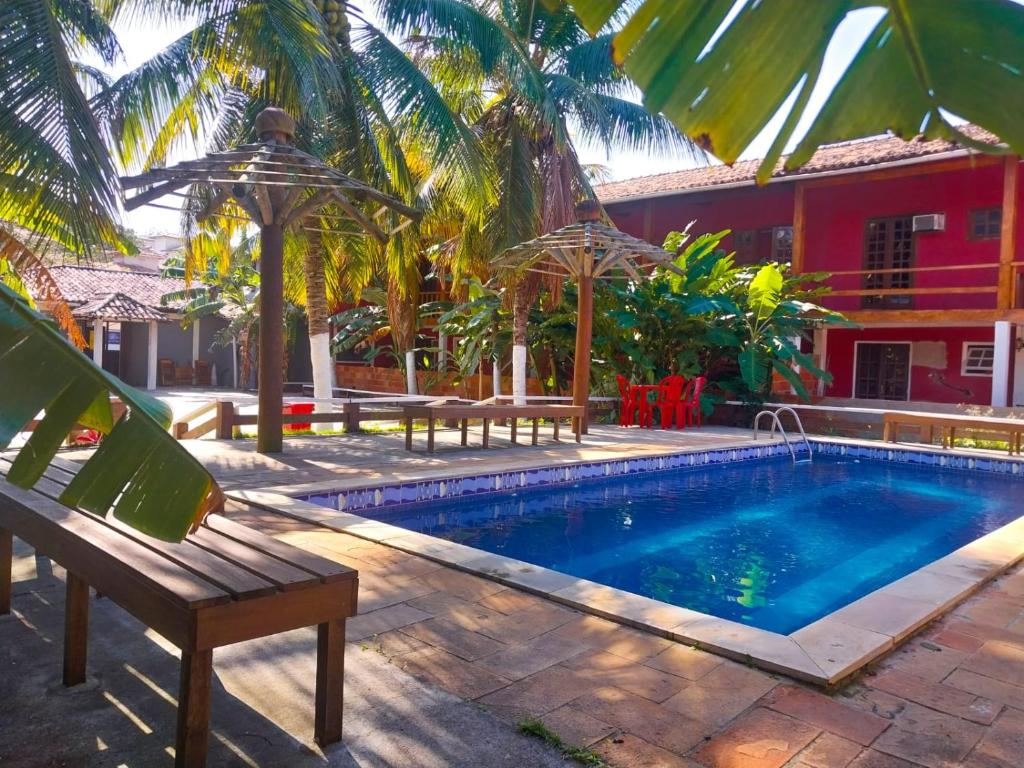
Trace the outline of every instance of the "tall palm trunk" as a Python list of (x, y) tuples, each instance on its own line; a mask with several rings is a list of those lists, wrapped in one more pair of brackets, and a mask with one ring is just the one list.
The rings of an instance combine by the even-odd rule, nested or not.
[[(332, 398), (335, 382), (335, 368), (330, 346), (330, 312), (327, 298), (322, 238), (319, 232), (310, 232), (303, 260), (309, 342), (316, 413), (331, 411), (331, 403), (323, 402)], [(313, 425), (314, 431), (328, 431), (335, 425), (324, 423)]]
[(392, 333), (392, 338), (396, 353), (403, 356), (406, 375), (406, 386), (407, 394), (418, 395), (418, 388), (415, 367), (415, 349), (417, 309), (419, 301), (419, 283), (413, 279), (403, 286), (398, 276), (393, 276), (389, 278), (387, 294), (387, 311)]

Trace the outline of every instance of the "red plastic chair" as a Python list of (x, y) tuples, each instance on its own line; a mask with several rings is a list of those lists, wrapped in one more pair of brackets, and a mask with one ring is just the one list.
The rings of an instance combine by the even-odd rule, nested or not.
[(637, 402), (632, 399), (631, 392), (630, 383), (626, 378), (621, 375), (616, 376), (621, 399), (620, 406), (620, 426), (628, 427), (634, 425), (639, 405)]
[[(686, 382), (683, 376), (673, 375), (662, 380), (658, 393), (657, 399), (650, 410), (658, 410), (662, 429), (668, 429), (675, 419), (675, 426), (680, 426), (678, 415), (681, 404), (681, 399)], [(652, 414), (648, 414), (648, 425), (649, 427)]]
[(706, 377), (699, 376), (689, 382), (684, 391), (676, 413), (676, 420), (678, 425), (693, 426), (695, 421), (698, 427), (702, 425), (702, 415), (700, 407), (700, 396), (706, 383)]

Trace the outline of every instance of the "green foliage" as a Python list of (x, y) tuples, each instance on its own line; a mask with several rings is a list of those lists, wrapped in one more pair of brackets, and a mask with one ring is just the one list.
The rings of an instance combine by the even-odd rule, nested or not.
[[(785, 165), (792, 169), (807, 161), (820, 144), (891, 131), (906, 139), (923, 132), (927, 137), (953, 139), (979, 147), (957, 129), (951, 116), (960, 116), (991, 130), (1018, 153), (1024, 152), (1024, 126), (1018, 118), (1024, 109), (1024, 46), (1024, 7), (1008, 0), (819, 0), (795, 3), (790, 0), (768, 0), (747, 3), (732, 17), (735, 0), (578, 0), (572, 5), (593, 35), (624, 22), (612, 43), (615, 57), (644, 92), (644, 103), (652, 112), (665, 114), (685, 133), (726, 162), (733, 162), (792, 97), (780, 131), (759, 169), (759, 179), (767, 178), (804, 117), (830, 42), (850, 12), (872, 7), (884, 11)], [(986, 151), (1001, 151), (985, 144)]]
[(607, 768), (607, 763), (595, 752), (582, 748), (568, 745), (555, 733), (541, 721), (536, 719), (526, 719), (517, 723), (517, 730), (521, 733), (540, 739), (550, 746), (561, 751), (565, 757), (581, 765), (597, 768)]
[[(5, 286), (0, 284), (0, 449), (7, 447), (17, 433), (42, 410), (46, 413), (14, 460), (7, 474), (7, 481), (22, 488), (31, 488), (41, 477), (63, 441), (77, 422), (107, 436), (62, 494), (59, 501), (103, 516), (112, 510), (114, 517), (160, 540), (180, 541), (222, 497), (219, 490), (207, 471), (167, 432), (172, 412), (159, 401), (128, 386), (96, 366), (71, 345), (46, 319), (32, 310)], [(114, 424), (110, 398), (113, 393), (128, 406), (127, 414)]]

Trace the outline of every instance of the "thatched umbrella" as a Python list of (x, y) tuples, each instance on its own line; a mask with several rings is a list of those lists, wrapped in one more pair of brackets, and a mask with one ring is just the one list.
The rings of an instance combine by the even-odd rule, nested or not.
[[(283, 245), (285, 231), (290, 227), (367, 234), (382, 243), (420, 215), (418, 211), (296, 149), (291, 143), (295, 130), (294, 118), (278, 108), (267, 108), (256, 117), (255, 126), (259, 142), (242, 145), (195, 160), (121, 179), (122, 188), (142, 190), (125, 200), (126, 211), (148, 204), (163, 207), (153, 202), (167, 195), (183, 196), (201, 221), (216, 214), (230, 217), (234, 214), (219, 211), (227, 203), (244, 212), (243, 221), (251, 221), (261, 227), (260, 274), (260, 316), (263, 320), (259, 341), (259, 405), (257, 450), (265, 454), (282, 451), (283, 361)], [(367, 214), (359, 204), (378, 208), (374, 214)], [(378, 222), (386, 213), (390, 226), (382, 227)], [(316, 228), (308, 223), (315, 217)]]
[[(577, 330), (574, 362), (573, 391), (573, 404), (586, 406), (589, 398), (593, 308), (593, 280), (619, 276), (637, 280), (645, 279), (656, 266), (661, 265), (677, 271), (673, 263), (674, 255), (660, 248), (603, 223), (601, 205), (595, 201), (587, 200), (577, 206), (577, 222), (508, 249), (493, 262), (495, 266), (518, 272), (531, 271), (545, 275), (572, 279), (578, 286)], [(586, 431), (586, 419), (581, 427)]]

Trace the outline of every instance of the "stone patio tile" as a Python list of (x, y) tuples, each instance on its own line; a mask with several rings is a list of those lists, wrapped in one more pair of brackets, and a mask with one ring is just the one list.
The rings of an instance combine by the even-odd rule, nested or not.
[(820, 732), (818, 728), (767, 709), (758, 708), (738, 719), (699, 750), (695, 756), (699, 762), (711, 768), (780, 768), (815, 739)]
[(424, 576), (422, 581), (438, 591), (444, 591), (470, 602), (474, 602), (505, 589), (502, 585), (473, 575), (447, 568), (440, 568)]
[(690, 680), (698, 680), (723, 663), (723, 659), (715, 655), (684, 645), (676, 643), (655, 656), (643, 662), (647, 666)]
[(387, 631), (404, 627), (431, 618), (430, 614), (405, 604), (400, 603), (364, 614), (357, 615), (346, 622), (346, 640), (351, 641), (361, 640)]
[(798, 757), (798, 765), (810, 768), (845, 768), (862, 750), (861, 745), (830, 733), (823, 733), (814, 740)]
[(563, 665), (593, 679), (603, 686), (614, 686), (655, 702), (662, 702), (686, 687), (688, 681), (674, 675), (656, 670), (610, 653), (600, 651), (592, 653), (584, 653), (564, 661)]
[(1020, 709), (1024, 709), (1024, 687), (1019, 686), (973, 672), (965, 670), (956, 670), (945, 679), (945, 684), (1006, 705)]
[(593, 750), (615, 768), (695, 768), (698, 764), (689, 759), (660, 748), (632, 734), (624, 734), (620, 737), (606, 739), (594, 745)]
[(777, 684), (777, 680), (758, 670), (741, 666), (733, 662), (727, 661), (664, 702), (662, 706), (713, 726), (722, 725), (752, 706)]
[(923, 639), (915, 639), (905, 645), (891, 656), (883, 660), (878, 666), (882, 669), (895, 669), (932, 682), (939, 682), (955, 669), (967, 658), (968, 654), (938, 645)]
[(874, 742), (873, 749), (931, 768), (947, 768), (958, 765), (981, 739), (985, 729), (981, 726), (910, 702), (897, 717), (893, 725)]
[(471, 631), (484, 633), (485, 628), (504, 618), (504, 615), (489, 609), (475, 602), (469, 602), (447, 592), (435, 592), (407, 601), (409, 605), (424, 611), (436, 617), (442, 617), (462, 627)]
[(864, 629), (893, 637), (897, 641), (911, 634), (938, 614), (939, 610), (935, 605), (929, 602), (888, 594), (879, 590), (846, 606), (831, 614), (829, 618)]
[(1024, 648), (1024, 628), (1001, 628), (960, 619), (950, 619), (945, 627), (986, 641), (992, 640)]
[(599, 617), (587, 615), (579, 615), (551, 633), (564, 638), (574, 639), (581, 644), (581, 651), (587, 647), (603, 650), (636, 661), (644, 661), (658, 654), (673, 645), (673, 641), (623, 626)]
[(459, 564), (468, 570), (485, 574), (501, 581), (504, 585), (515, 584), (527, 589), (550, 594), (569, 585), (575, 581), (575, 577), (493, 553), (485, 553), (476, 558), (465, 561)]
[(858, 682), (849, 685), (838, 692), (836, 696), (848, 705), (891, 721), (895, 720), (910, 703), (903, 699), (873, 688), (862, 682)]
[(569, 640), (549, 635), (543, 635), (530, 641), (511, 645), (479, 660), (480, 665), (511, 680), (519, 680), (565, 660), (578, 654), (580, 650), (579, 645)]
[(900, 758), (873, 750), (869, 749), (863, 752), (849, 764), (849, 768), (919, 768), (918, 764), (908, 762)]
[(703, 614), (646, 597), (630, 593), (598, 583), (583, 579), (578, 579), (572, 584), (554, 593), (554, 597), (574, 605), (585, 606), (588, 611), (601, 616), (612, 617), (623, 620), (633, 626), (661, 630), (665, 630), (705, 618)]
[(545, 714), (540, 718), (547, 727), (561, 738), (564, 743), (570, 746), (586, 748), (615, 732), (615, 727), (581, 711), (566, 705)]
[[(487, 705), (519, 707), (537, 717), (561, 706), (591, 691), (596, 686), (593, 681), (566, 668), (555, 665), (514, 683), (481, 699), (482, 704)], [(597, 717), (597, 713), (588, 712)]]
[(1008, 708), (987, 732), (964, 763), (964, 768), (1018, 768), (1024, 761), (1024, 711)]
[(360, 613), (368, 613), (375, 610), (407, 601), (432, 592), (432, 588), (414, 580), (403, 578), (384, 578), (367, 573), (365, 566), (360, 570), (360, 579), (358, 599)]
[(986, 642), (984, 646), (962, 662), (959, 668), (980, 674), (1018, 686), (1024, 686), (1024, 649), (1011, 645), (994, 641)]
[(401, 655), (394, 663), (402, 669), (419, 678), (430, 682), (449, 692), (467, 699), (475, 699), (507, 686), (508, 681), (488, 671), (437, 648), (427, 647)]
[(444, 650), (468, 661), (473, 661), (503, 648), (504, 644), (482, 635), (465, 629), (443, 618), (432, 618), (404, 628), (402, 632), (431, 645)]
[(823, 694), (791, 685), (780, 685), (773, 689), (764, 699), (764, 705), (774, 710), (798, 719), (861, 745), (868, 746), (890, 725), (889, 721), (875, 715), (859, 711)]
[(580, 615), (575, 611), (547, 601), (546, 604), (536, 606), (508, 615), (495, 613), (494, 619), (481, 626), (478, 631), (493, 638), (507, 643), (525, 641), (546, 633), (563, 625)]
[(428, 647), (427, 644), (398, 630), (391, 630), (374, 636), (373, 641), (374, 645), (386, 656), (392, 659), (408, 652)]
[(939, 711), (985, 725), (989, 724), (995, 719), (1002, 707), (991, 700), (939, 683), (935, 683), (895, 669), (889, 670), (870, 678), (867, 682), (873, 687)]
[(931, 603), (944, 608), (963, 598), (977, 588), (977, 580), (972, 578), (919, 569), (885, 586), (884, 593)]
[(830, 682), (840, 680), (892, 647), (893, 641), (890, 636), (842, 622), (827, 616), (795, 632), (790, 636), (808, 655)]
[(486, 607), (507, 615), (515, 613), (539, 606), (545, 606), (551, 604), (547, 599), (532, 595), (515, 588), (506, 588), (501, 591), (488, 596), (478, 601), (478, 602)]
[(1005, 629), (1017, 621), (1024, 611), (1019, 604), (1013, 601), (1000, 598), (991, 598), (984, 596), (979, 596), (959, 607), (955, 610), (955, 615), (969, 620), (977, 624), (983, 624)]
[(602, 687), (585, 694), (570, 703), (572, 707), (599, 719), (664, 749), (681, 755), (705, 739), (710, 733), (707, 726), (629, 692), (613, 687)]
[(948, 629), (944, 629), (932, 635), (929, 639), (936, 644), (952, 649), (967, 653), (972, 653), (980, 648), (984, 643), (984, 641), (976, 637), (953, 630)]

